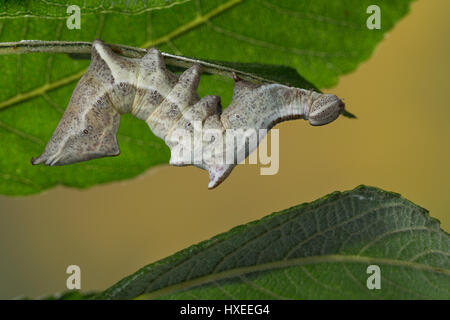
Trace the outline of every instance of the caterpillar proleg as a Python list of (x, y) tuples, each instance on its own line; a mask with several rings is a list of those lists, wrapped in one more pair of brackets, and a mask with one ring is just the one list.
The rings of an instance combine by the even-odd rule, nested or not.
[[(309, 121), (310, 125), (323, 125), (335, 120), (344, 109), (344, 104), (337, 96), (276, 84), (255, 84), (236, 78), (233, 94), (232, 103), (222, 112), (220, 104), (220, 97), (211, 95), (200, 98), (197, 89), (201, 75), (201, 66), (197, 63), (178, 76), (167, 70), (162, 55), (156, 48), (151, 48), (141, 59), (127, 58), (116, 54), (100, 40), (95, 40), (92, 47), (91, 62), (88, 70), (79, 81), (73, 93), (66, 111), (42, 154), (31, 160), (32, 164), (65, 165), (102, 157), (119, 155), (119, 148), (116, 136), (122, 113), (129, 113), (146, 122), (154, 134), (165, 141), (171, 151), (170, 164), (179, 166), (194, 165), (209, 172), (210, 180), (208, 187), (213, 188), (221, 183), (238, 163), (246, 158), (257, 146), (265, 132), (281, 121), (302, 118)], [(242, 137), (247, 132), (254, 132), (258, 137)]]

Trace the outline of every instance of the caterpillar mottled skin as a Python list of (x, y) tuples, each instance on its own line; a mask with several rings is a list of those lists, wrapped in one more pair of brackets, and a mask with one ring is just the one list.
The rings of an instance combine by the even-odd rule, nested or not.
[[(224, 150), (216, 149), (218, 143), (223, 143), (226, 139), (216, 139), (212, 136), (205, 138), (199, 131), (213, 129), (225, 137), (229, 129), (271, 129), (276, 123), (290, 119), (303, 118), (313, 125), (322, 125), (335, 120), (344, 109), (344, 103), (334, 95), (322, 94), (312, 91), (275, 84), (265, 84), (257, 85), (240, 79), (236, 79), (231, 105), (222, 112), (219, 96), (206, 96), (200, 99), (196, 91), (201, 75), (201, 67), (197, 64), (188, 69), (179, 77), (167, 70), (161, 53), (155, 48), (149, 49), (141, 59), (127, 58), (116, 54), (100, 40), (95, 40), (92, 47), (92, 58), (90, 66), (75, 88), (67, 109), (43, 153), (38, 157), (32, 159), (32, 164), (64, 165), (106, 156), (115, 156), (120, 153), (116, 135), (122, 113), (130, 113), (141, 120), (145, 120), (154, 134), (164, 140), (171, 150), (170, 165), (193, 165), (209, 171), (210, 177), (209, 188), (214, 188), (228, 176), (237, 163), (243, 160), (256, 146), (250, 147), (244, 142), (233, 147), (237, 156), (232, 164), (224, 161)], [(193, 146), (192, 155), (180, 157), (174, 150), (180, 146), (188, 149)], [(183, 132), (193, 139), (183, 139)], [(209, 157), (201, 157), (208, 152)]]

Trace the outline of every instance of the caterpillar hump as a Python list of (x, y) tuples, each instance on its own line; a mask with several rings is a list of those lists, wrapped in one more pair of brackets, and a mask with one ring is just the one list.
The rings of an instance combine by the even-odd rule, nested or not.
[[(171, 151), (170, 164), (178, 166), (193, 165), (208, 171), (210, 177), (209, 188), (213, 188), (220, 184), (231, 172), (236, 165), (243, 160), (256, 148), (257, 144), (249, 144), (250, 139), (255, 139), (259, 142), (267, 131), (259, 129), (269, 129), (279, 122), (291, 119), (303, 118), (313, 125), (321, 125), (335, 120), (343, 110), (344, 104), (334, 95), (322, 94), (308, 90), (293, 88), (277, 84), (266, 84), (256, 85), (243, 80), (236, 79), (231, 105), (222, 114), (220, 102), (220, 97), (211, 95), (200, 98), (197, 91), (201, 75), (201, 65), (195, 64), (178, 76), (167, 70), (162, 55), (156, 48), (152, 48), (140, 59), (127, 58), (116, 54), (100, 40), (95, 40), (92, 47), (92, 57), (90, 67), (77, 84), (64, 114), (43, 153), (39, 157), (31, 159), (33, 164), (64, 165), (106, 156), (114, 156), (120, 153), (116, 137), (121, 114), (129, 113), (146, 122), (154, 134), (165, 141)], [(245, 136), (246, 132), (253, 132), (257, 137)], [(227, 155), (232, 154), (232, 162)]]

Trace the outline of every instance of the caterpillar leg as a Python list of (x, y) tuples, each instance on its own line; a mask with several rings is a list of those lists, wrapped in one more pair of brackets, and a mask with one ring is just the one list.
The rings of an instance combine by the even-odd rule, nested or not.
[(225, 165), (220, 165), (214, 166), (208, 169), (209, 175), (210, 180), (208, 186), (209, 189), (212, 189), (216, 187), (227, 178), (236, 165), (234, 164), (223, 164)]

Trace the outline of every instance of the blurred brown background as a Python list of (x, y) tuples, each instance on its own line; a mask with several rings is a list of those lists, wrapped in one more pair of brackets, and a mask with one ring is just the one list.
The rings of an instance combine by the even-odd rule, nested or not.
[(238, 166), (227, 181), (211, 192), (207, 188), (207, 172), (192, 167), (180, 168), (165, 166), (150, 170), (138, 179), (80, 190), (59, 187), (39, 195), (26, 197), (0, 197), (0, 298), (11, 298), (21, 295), (34, 297), (65, 290), (66, 267), (71, 264), (80, 265), (82, 273), (82, 290), (104, 289), (142, 266), (238, 225), (260, 218), (272, 212), (315, 199), (336, 190), (349, 190), (360, 184), (366, 184), (401, 193), (406, 198), (430, 210), (432, 216), (440, 220), (444, 229), (450, 231), (450, 153), (449, 149), (450, 127), (450, 83), (448, 79), (450, 68), (449, 18), (450, 0), (420, 0), (413, 4), (411, 13), (397, 25), (376, 50), (373, 56), (353, 73), (341, 78), (339, 85), (329, 91), (343, 97), (349, 109), (358, 115), (358, 120), (341, 119), (327, 126), (315, 128), (302, 121), (285, 122), (277, 126), (280, 130), (280, 170), (276, 176), (261, 176), (257, 165)]

